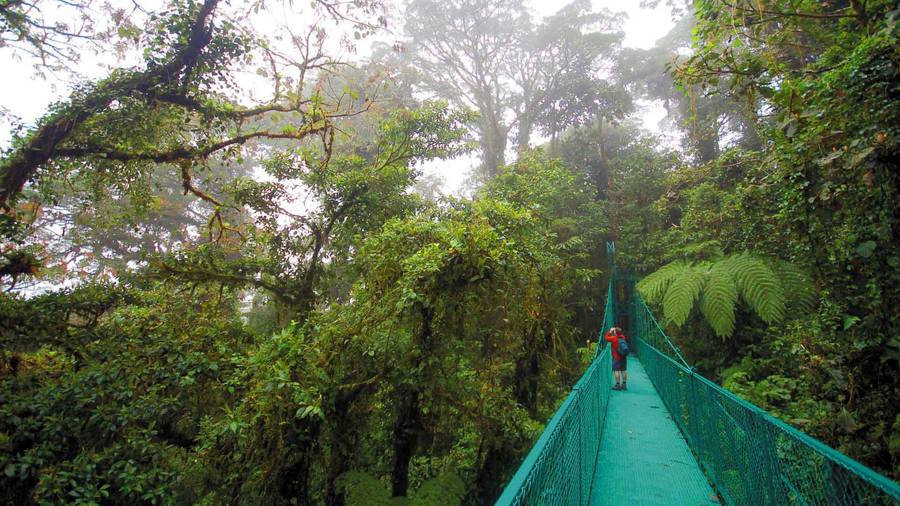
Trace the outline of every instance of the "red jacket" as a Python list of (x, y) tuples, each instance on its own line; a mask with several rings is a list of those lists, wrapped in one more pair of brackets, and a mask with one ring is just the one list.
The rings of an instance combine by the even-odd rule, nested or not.
[(617, 359), (623, 358), (618, 354), (618, 339), (621, 337), (627, 341), (625, 334), (613, 335), (608, 331), (603, 338), (611, 343), (612, 358)]

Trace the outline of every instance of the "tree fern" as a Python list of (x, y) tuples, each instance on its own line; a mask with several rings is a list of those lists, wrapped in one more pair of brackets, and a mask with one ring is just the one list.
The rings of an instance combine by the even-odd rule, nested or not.
[(784, 320), (788, 295), (791, 299), (791, 308), (800, 311), (811, 311), (815, 300), (812, 285), (807, 275), (797, 267), (777, 259), (765, 259), (746, 252), (719, 259), (713, 263), (707, 262), (696, 264), (684, 261), (671, 262), (643, 279), (635, 286), (649, 302), (662, 301), (664, 316), (680, 327), (688, 318), (698, 297), (700, 301), (700, 311), (719, 337), (729, 337), (734, 331), (736, 323), (734, 306), (741, 299), (768, 324)]
[(783, 319), (785, 312), (785, 299), (784, 292), (775, 273), (758, 257), (745, 252), (731, 256), (724, 261), (734, 277), (739, 294), (760, 317), (765, 323), (773, 323)]
[(663, 301), (663, 308), (665, 317), (680, 326), (685, 322), (702, 290), (706, 280), (706, 270), (701, 266), (685, 265), (673, 279), (672, 284), (666, 292)]
[(719, 337), (724, 337), (732, 334), (735, 327), (735, 318), (734, 307), (738, 300), (738, 294), (734, 278), (726, 262), (718, 262), (711, 267), (700, 303), (700, 310), (713, 329)]
[(686, 268), (690, 268), (691, 264), (683, 261), (674, 261), (662, 267), (653, 273), (645, 277), (637, 283), (636, 287), (648, 301), (658, 301), (663, 297), (672, 281)]
[(816, 298), (813, 284), (808, 274), (793, 264), (779, 259), (775, 259), (768, 263), (780, 280), (785, 293), (789, 296), (788, 303), (788, 308), (798, 314), (811, 313), (815, 308)]
[(675, 250), (674, 253), (681, 256), (686, 259), (703, 260), (708, 260), (715, 261), (720, 260), (724, 257), (724, 253), (721, 248), (719, 241), (713, 240), (709, 240), (699, 243), (691, 243)]

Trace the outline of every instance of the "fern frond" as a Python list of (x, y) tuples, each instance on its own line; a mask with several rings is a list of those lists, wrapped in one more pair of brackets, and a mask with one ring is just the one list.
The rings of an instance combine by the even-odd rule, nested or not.
[(700, 303), (700, 310), (718, 337), (727, 337), (733, 333), (735, 326), (735, 317), (734, 308), (738, 298), (738, 294), (734, 279), (727, 264), (723, 262), (716, 262), (710, 271), (708, 279), (704, 288)]
[(678, 326), (683, 325), (690, 313), (705, 283), (707, 275), (704, 266), (685, 266), (673, 280), (663, 299), (663, 308), (664, 316)]
[(773, 323), (783, 319), (785, 312), (785, 301), (784, 292), (774, 272), (759, 258), (746, 252), (729, 257), (724, 262), (734, 278), (739, 294), (766, 323)]
[(806, 272), (790, 262), (775, 259), (769, 265), (779, 278), (782, 287), (788, 301), (788, 306), (797, 313), (809, 313), (813, 312), (815, 308), (816, 298), (813, 282)]
[(692, 264), (682, 261), (674, 261), (662, 267), (644, 278), (636, 284), (636, 288), (644, 297), (649, 302), (655, 302), (662, 298), (672, 281), (683, 271), (690, 268)]

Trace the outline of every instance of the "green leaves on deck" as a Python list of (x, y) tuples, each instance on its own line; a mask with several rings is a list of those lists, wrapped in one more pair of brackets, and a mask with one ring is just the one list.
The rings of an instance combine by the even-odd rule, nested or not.
[(651, 302), (662, 300), (663, 315), (679, 327), (685, 323), (698, 299), (700, 303), (700, 311), (719, 337), (731, 336), (735, 328), (735, 306), (741, 299), (767, 324), (784, 320), (789, 308), (795, 311), (810, 311), (814, 307), (815, 297), (810, 280), (801, 270), (789, 263), (775, 259), (767, 259), (745, 252), (714, 261), (692, 262), (679, 260), (668, 264), (642, 279), (637, 285), (637, 289)]

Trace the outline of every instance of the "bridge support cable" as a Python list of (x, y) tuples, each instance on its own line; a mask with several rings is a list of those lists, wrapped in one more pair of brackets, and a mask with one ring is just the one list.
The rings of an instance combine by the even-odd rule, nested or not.
[[(546, 428), (506, 487), (496, 505), (558, 504), (586, 506), (589, 501), (612, 384), (610, 372), (612, 365), (611, 351), (604, 341), (598, 338), (597, 349), (593, 362), (561, 406), (547, 424)], [(613, 260), (615, 249), (613, 243), (607, 243), (607, 255), (611, 273), (603, 319), (603, 328), (607, 329), (615, 324)], [(571, 437), (568, 431), (575, 433), (579, 437)]]
[(700, 375), (685, 360), (657, 322), (642, 299), (635, 304), (637, 328), (635, 343), (642, 363), (650, 379), (723, 502), (730, 504), (761, 504), (900, 505), (900, 485), (779, 420), (760, 408), (738, 397)]
[[(626, 319), (632, 348), (649, 380), (716, 493), (713, 498), (725, 504), (807, 505), (900, 505), (900, 485), (777, 419), (758, 407), (743, 400), (700, 375), (685, 359), (639, 295), (629, 286)], [(630, 394), (611, 399), (611, 351), (604, 341), (598, 339), (598, 351), (592, 364), (551, 420), (498, 501), (497, 505), (540, 504), (588, 505), (593, 492), (595, 471), (606, 463), (598, 461), (601, 441), (607, 426), (608, 408), (611, 402), (624, 399)], [(618, 285), (633, 282), (618, 275), (613, 260), (615, 246), (607, 244), (610, 277), (602, 331), (616, 325)]]

